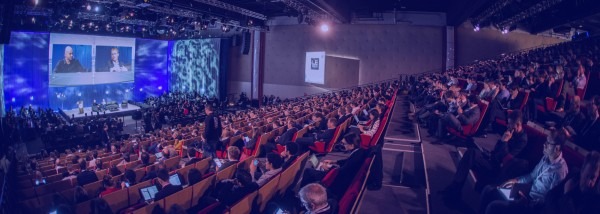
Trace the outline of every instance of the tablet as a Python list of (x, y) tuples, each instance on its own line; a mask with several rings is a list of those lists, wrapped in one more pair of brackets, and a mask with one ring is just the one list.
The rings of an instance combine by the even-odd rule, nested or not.
[(155, 196), (155, 195), (158, 191), (157, 187), (155, 185), (151, 185), (143, 188), (140, 188), (139, 191), (141, 196), (144, 201), (149, 202), (153, 200)]

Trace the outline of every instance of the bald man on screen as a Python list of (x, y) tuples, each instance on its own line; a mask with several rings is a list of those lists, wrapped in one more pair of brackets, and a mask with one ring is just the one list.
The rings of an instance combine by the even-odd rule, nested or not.
[(53, 72), (56, 73), (69, 73), (82, 72), (86, 72), (86, 69), (82, 67), (82, 66), (78, 60), (74, 58), (73, 53), (73, 49), (70, 45), (65, 47), (64, 55), (64, 59), (60, 60), (55, 67)]

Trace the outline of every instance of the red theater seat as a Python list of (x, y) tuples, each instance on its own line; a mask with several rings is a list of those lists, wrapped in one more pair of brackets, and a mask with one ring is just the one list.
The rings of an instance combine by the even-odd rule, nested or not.
[(459, 131), (449, 127), (447, 129), (449, 133), (460, 138), (465, 139), (469, 138), (476, 134), (483, 119), (487, 111), (489, 103), (485, 101), (481, 101), (478, 103), (480, 110), (480, 117), (476, 122), (475, 124), (470, 125), (466, 125), (462, 127), (462, 132)]

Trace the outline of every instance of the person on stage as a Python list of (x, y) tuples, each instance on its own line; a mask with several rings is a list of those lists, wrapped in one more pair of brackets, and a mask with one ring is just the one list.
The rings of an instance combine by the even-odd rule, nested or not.
[(79, 114), (83, 114), (84, 112), (84, 107), (83, 102), (82, 100), (78, 102)]
[(66, 46), (65, 48), (64, 55), (64, 59), (60, 60), (55, 67), (53, 72), (56, 73), (69, 73), (82, 72), (86, 72), (86, 69), (82, 66), (78, 60), (74, 58), (73, 54), (73, 50), (71, 46)]
[(127, 72), (128, 70), (124, 63), (119, 61), (119, 49), (115, 47), (114, 46), (111, 50), (111, 59), (107, 64), (107, 69), (104, 71), (113, 72)]

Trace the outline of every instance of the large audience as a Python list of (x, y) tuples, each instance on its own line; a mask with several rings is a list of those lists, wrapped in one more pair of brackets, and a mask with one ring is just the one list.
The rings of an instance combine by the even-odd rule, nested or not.
[[(266, 185), (272, 178), (288, 168), (305, 152), (315, 153), (316, 144), (335, 140), (336, 131), (348, 121), (355, 125), (344, 130), (335, 149), (350, 154), (346, 160), (320, 160), (317, 166), (304, 170), (299, 183), (298, 197), (285, 195), (267, 206), (268, 213), (282, 208), (293, 213), (302, 209), (307, 213), (335, 213), (338, 201), (371, 151), (361, 146), (361, 136), (372, 136), (385, 124), (381, 122), (393, 95), (400, 86), (398, 82), (380, 84), (320, 95), (283, 100), (273, 97), (264, 97), (265, 106), (233, 113), (218, 112), (209, 99), (193, 93), (175, 93), (145, 100), (152, 108), (143, 114), (146, 134), (137, 134), (125, 139), (111, 138), (108, 132), (110, 122), (98, 127), (104, 147), (93, 148), (81, 146), (63, 152), (44, 152), (38, 157), (20, 160), (17, 174), (31, 177), (36, 185), (46, 185), (46, 171), (55, 172), (65, 179), (75, 179), (74, 199), (66, 200), (61, 194), (55, 194), (52, 207), (60, 213), (72, 213), (73, 203), (91, 200), (92, 213), (108, 213), (112, 211), (102, 197), (143, 181), (152, 180), (159, 190), (153, 201), (157, 201), (182, 190), (182, 186), (170, 182), (172, 171), (209, 159), (220, 158), (209, 162), (208, 171), (193, 169), (187, 174), (189, 185), (199, 182), (208, 174), (219, 172), (251, 156), (257, 159), (246, 168), (238, 168), (231, 178), (220, 181), (187, 212), (198, 211), (217, 203), (215, 210), (224, 211), (244, 197)], [(599, 210), (600, 192), (600, 145), (599, 98), (600, 69), (594, 63), (600, 61), (600, 38), (571, 42), (514, 54), (505, 54), (495, 59), (480, 61), (438, 73), (422, 75), (411, 78), (406, 89), (418, 110), (411, 115), (411, 119), (425, 127), (430, 135), (442, 139), (455, 135), (474, 135), (484, 137), (497, 133), (500, 137), (491, 151), (471, 145), (464, 153), (448, 186), (440, 192), (447, 201), (459, 200), (470, 171), (477, 171), (479, 175), (476, 187), (481, 193), (479, 213), (594, 213)], [(17, 114), (13, 112), (6, 119), (12, 126), (48, 127), (52, 123), (60, 124), (50, 111), (23, 109)], [(531, 122), (549, 131), (542, 149), (543, 157), (536, 163), (527, 163), (521, 159), (530, 139), (525, 129)], [(562, 152), (571, 143), (588, 150), (580, 170), (571, 170)], [(105, 171), (101, 187), (95, 192), (86, 192), (84, 186), (98, 181), (98, 171)], [(326, 185), (322, 181), (334, 167), (338, 172), (336, 179)], [(10, 173), (6, 158), (10, 153), (5, 151), (1, 164), (4, 173)], [(151, 167), (142, 179), (136, 179), (136, 169)], [(508, 200), (500, 190), (521, 189)], [(173, 213), (186, 212), (182, 207), (174, 206), (166, 209)], [(183, 157), (176, 165), (168, 162), (179, 156)], [(109, 163), (102, 163), (108, 157), (116, 157)], [(478, 144), (467, 136), (467, 144)], [(301, 136), (293, 137), (302, 130), (307, 132)], [(171, 128), (162, 126), (169, 120)], [(358, 120), (369, 120), (366, 125)]]
[[(469, 146), (462, 156), (450, 184), (440, 192), (446, 202), (457, 204), (461, 198), (463, 187), (471, 171), (477, 173), (476, 189), (482, 190), (479, 213), (592, 213), (598, 210), (598, 203), (582, 203), (600, 199), (599, 166), (600, 133), (598, 84), (600, 80), (600, 71), (594, 62), (598, 62), (600, 39), (595, 38), (584, 41), (571, 42), (514, 54), (504, 54), (496, 59), (477, 61), (471, 65), (454, 68), (441, 73), (423, 75), (412, 79), (411, 99), (419, 110), (410, 115), (411, 119), (427, 128), (429, 134), (442, 140), (454, 135), (463, 136), (476, 129), (475, 136), (487, 137), (488, 133), (498, 133), (501, 137), (490, 151), (478, 146)], [(543, 145), (543, 157), (537, 164), (524, 160), (529, 142), (524, 126), (529, 123), (548, 131), (547, 138)], [(579, 171), (569, 169), (562, 152), (569, 142), (589, 151)], [(509, 190), (527, 186), (511, 200), (501, 194), (500, 189)], [(468, 138), (467, 145), (474, 145), (473, 138)]]
[[(52, 209), (64, 213), (72, 212), (75, 204), (91, 200), (92, 212), (97, 213), (111, 212), (101, 197), (147, 180), (152, 180), (159, 190), (153, 201), (157, 201), (181, 190), (181, 186), (170, 183), (170, 176), (174, 170), (200, 162), (204, 159), (220, 158), (220, 161), (210, 161), (208, 171), (191, 170), (187, 175), (188, 185), (192, 185), (208, 174), (218, 172), (251, 156), (256, 157), (257, 163), (249, 165), (247, 169), (238, 168), (233, 178), (220, 181), (212, 191), (200, 200), (197, 206), (190, 209), (202, 209), (216, 200), (221, 203), (217, 209), (225, 210), (247, 194), (262, 187), (272, 178), (291, 166), (305, 151), (311, 151), (318, 141), (329, 143), (334, 139), (334, 131), (347, 121), (353, 120), (351, 111), (364, 120), (371, 120), (370, 125), (364, 124), (346, 130), (337, 149), (351, 153), (347, 161), (341, 160), (336, 161), (324, 160), (319, 168), (322, 174), (340, 166), (340, 180), (332, 188), (338, 190), (331, 192), (323, 191), (324, 187), (316, 183), (325, 175), (308, 175), (303, 184), (301, 202), (292, 196), (284, 199), (280, 204), (268, 209), (305, 210), (316, 213), (333, 213), (337, 204), (329, 199), (340, 199), (351, 180), (350, 178), (359, 168), (369, 151), (360, 147), (360, 134), (373, 135), (378, 128), (380, 117), (387, 109), (384, 104), (389, 102), (398, 87), (398, 83), (385, 83), (331, 93), (282, 101), (275, 98), (266, 100), (270, 104), (259, 108), (231, 113), (222, 112), (217, 115), (217, 109), (198, 97), (184, 94), (165, 95), (147, 100), (152, 107), (148, 114), (152, 115), (151, 121), (157, 123), (164, 118), (172, 122), (179, 115), (204, 115), (204, 121), (196, 120), (188, 124), (177, 123), (170, 128), (154, 124), (143, 134), (133, 134), (126, 139), (115, 139), (105, 125), (102, 133), (106, 135), (95, 147), (82, 145), (61, 152), (55, 151), (42, 153), (20, 161), (17, 173), (23, 178), (30, 178), (34, 190), (51, 183), (59, 176), (59, 180), (71, 180), (76, 183), (73, 197), (57, 193), (53, 194)], [(303, 128), (307, 133), (296, 142), (292, 141), (293, 136)], [(102, 185), (95, 192), (89, 192), (88, 186), (100, 181)], [(149, 168), (142, 178), (136, 178), (136, 170)], [(371, 109), (368, 116), (362, 114), (362, 108)], [(177, 164), (173, 164), (168, 161), (181, 156)], [(284, 147), (283, 151), (278, 151), (278, 147)], [(97, 176), (101, 171), (104, 176)]]

